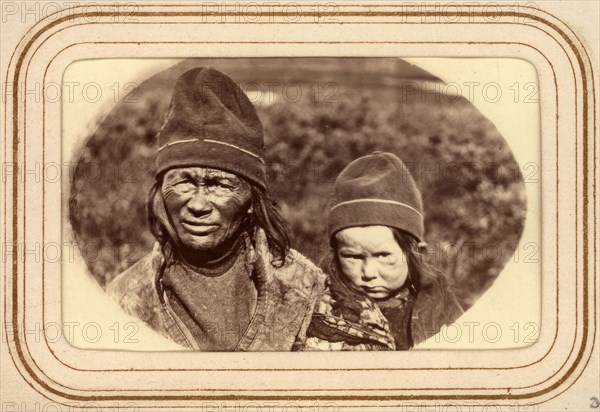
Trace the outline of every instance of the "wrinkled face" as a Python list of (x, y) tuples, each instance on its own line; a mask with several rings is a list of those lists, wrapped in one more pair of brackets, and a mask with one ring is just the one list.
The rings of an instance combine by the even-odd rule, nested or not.
[(233, 174), (215, 169), (200, 167), (173, 168), (165, 173), (161, 189), (166, 210), (170, 217), (175, 230), (179, 238), (185, 247), (202, 252), (213, 252), (228, 241), (241, 225), (249, 211), (251, 195), (250, 185)]
[(336, 255), (340, 264), (340, 268), (348, 282), (356, 291), (373, 299), (379, 300), (389, 298), (398, 292), (407, 280), (408, 274), (408, 267), (407, 260), (402, 250), (394, 238), (392, 230), (385, 226), (367, 226), (363, 227), (353, 227), (342, 230), (336, 233), (337, 245)]

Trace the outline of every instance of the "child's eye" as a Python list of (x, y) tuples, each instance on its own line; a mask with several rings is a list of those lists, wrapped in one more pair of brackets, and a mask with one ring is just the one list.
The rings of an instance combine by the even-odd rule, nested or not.
[(342, 258), (347, 259), (357, 259), (355, 260), (361, 259), (361, 256), (356, 254), (354, 254), (342, 253), (341, 256)]
[(375, 255), (375, 256), (378, 260), (380, 262), (384, 264), (394, 264), (396, 263), (396, 259), (392, 253), (387, 252), (383, 252), (381, 253)]

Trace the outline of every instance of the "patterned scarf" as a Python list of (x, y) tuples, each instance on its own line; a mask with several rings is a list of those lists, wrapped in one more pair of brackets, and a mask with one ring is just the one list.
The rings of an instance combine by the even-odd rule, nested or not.
[(331, 256), (327, 269), (329, 276), (328, 293), (324, 298), (324, 303), (314, 315), (308, 334), (317, 338), (332, 342), (345, 342), (352, 345), (369, 345), (380, 346), (380, 349), (403, 350), (409, 349), (412, 345), (410, 334), (410, 323), (412, 307), (416, 298), (416, 294), (412, 284), (408, 284), (396, 295), (384, 301), (375, 301), (351, 288), (341, 272), (335, 259)]

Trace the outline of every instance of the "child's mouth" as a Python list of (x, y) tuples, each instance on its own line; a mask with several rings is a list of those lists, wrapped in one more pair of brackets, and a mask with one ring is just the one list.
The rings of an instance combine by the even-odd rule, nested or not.
[(363, 290), (373, 293), (380, 292), (385, 292), (386, 290), (386, 288), (379, 286), (370, 287), (368, 286), (363, 286)]

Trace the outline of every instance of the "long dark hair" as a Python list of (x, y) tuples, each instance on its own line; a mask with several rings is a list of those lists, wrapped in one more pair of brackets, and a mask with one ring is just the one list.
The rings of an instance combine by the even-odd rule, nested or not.
[[(407, 260), (408, 272), (408, 277), (404, 287), (412, 288), (414, 292), (418, 293), (421, 290), (429, 289), (439, 278), (444, 276), (438, 269), (426, 262), (424, 254), (424, 248), (419, 246), (419, 241), (409, 233), (397, 228), (390, 227), (395, 240), (403, 252)], [(333, 258), (337, 269), (341, 274), (339, 262), (337, 256), (337, 239), (334, 234), (330, 239), (330, 243), (333, 253), (332, 260)]]
[(424, 254), (426, 247), (419, 246), (420, 242), (413, 236), (407, 232), (397, 228), (391, 228), (394, 238), (406, 256), (408, 268), (408, 280), (415, 289), (417, 291), (429, 288), (435, 283), (440, 276), (444, 276), (438, 269), (426, 262)]
[(267, 190), (251, 183), (251, 202), (253, 211), (250, 222), (252, 226), (259, 227), (263, 229), (266, 235), (268, 245), (270, 251), (273, 256), (272, 264), (277, 267), (281, 267), (284, 264), (290, 249), (290, 237), (288, 224), (281, 214), (276, 201), (272, 199)]
[[(279, 268), (284, 264), (290, 249), (290, 243), (289, 230), (286, 222), (279, 210), (276, 203), (270, 196), (266, 190), (251, 182), (247, 181), (251, 188), (251, 203), (253, 212), (248, 223), (249, 228), (261, 227), (265, 233), (269, 249), (273, 257), (271, 264)], [(180, 247), (179, 239), (172, 226), (164, 206), (161, 191), (163, 174), (157, 177), (156, 181), (149, 191), (146, 208), (149, 227), (151, 232), (160, 244), (163, 254), (168, 258), (173, 258), (174, 248)]]

